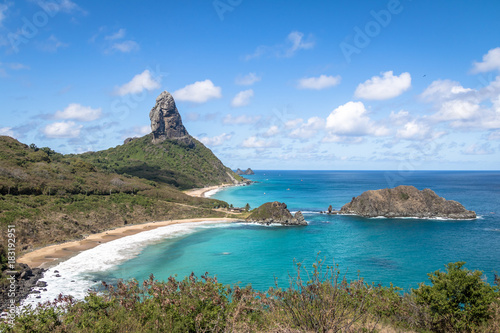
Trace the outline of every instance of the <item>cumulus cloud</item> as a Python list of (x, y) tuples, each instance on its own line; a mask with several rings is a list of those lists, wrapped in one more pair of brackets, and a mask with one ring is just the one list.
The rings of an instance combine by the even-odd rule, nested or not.
[(125, 132), (123, 138), (134, 137), (141, 137), (150, 133), (151, 131), (151, 126), (149, 125), (146, 125), (142, 126), (136, 126), (132, 128), (132, 129)]
[(370, 79), (358, 85), (355, 92), (356, 97), (369, 100), (384, 100), (393, 98), (400, 95), (411, 87), (411, 76), (407, 71), (398, 76), (393, 75), (393, 71), (388, 71), (381, 74), (383, 76), (374, 76)]
[(239, 76), (235, 79), (235, 83), (238, 85), (252, 85), (255, 83), (260, 81), (261, 79), (261, 77), (257, 76), (257, 74), (253, 72), (243, 76)]
[(223, 144), (225, 142), (231, 139), (233, 135), (231, 134), (223, 133), (219, 135), (212, 137), (204, 137), (197, 139), (200, 141), (205, 145), (211, 147), (219, 146)]
[(434, 118), (440, 121), (467, 120), (470, 119), (478, 115), (480, 108), (478, 104), (467, 101), (461, 100), (450, 100), (442, 103), (440, 110), (434, 115)]
[(275, 136), (280, 133), (280, 129), (276, 125), (272, 125), (266, 132), (261, 135), (264, 137), (271, 137)]
[(220, 87), (215, 86), (211, 80), (208, 79), (203, 81), (198, 81), (192, 84), (188, 85), (181, 89), (174, 91), (173, 95), (176, 100), (182, 101), (186, 101), (196, 103), (204, 103), (211, 99), (217, 98), (221, 98), (222, 96)]
[(223, 119), (223, 123), (225, 124), (236, 125), (251, 124), (255, 123), (260, 120), (261, 116), (252, 116), (242, 115), (234, 117), (232, 115), (228, 114)]
[(303, 119), (302, 118), (298, 118), (296, 119), (292, 119), (285, 122), (285, 128), (288, 129), (293, 129), (297, 127), (298, 126), (303, 123)]
[(376, 124), (369, 118), (367, 110), (362, 102), (352, 102), (352, 101), (338, 107), (334, 110), (331, 113), (327, 118), (326, 127), (332, 134), (344, 136), (362, 136), (366, 135), (383, 136), (388, 134), (388, 130), (384, 127)]
[(488, 51), (488, 53), (484, 55), (482, 59), (484, 61), (480, 62), (475, 62), (473, 63), (473, 67), (471, 71), (473, 73), (477, 73), (495, 71), (495, 70), (500, 71), (500, 47), (498, 47)]
[(134, 76), (131, 81), (115, 89), (116, 94), (122, 96), (129, 94), (135, 94), (143, 92), (145, 90), (151, 91), (160, 88), (160, 79), (156, 79), (152, 77), (150, 70), (146, 70), (141, 73)]
[(421, 140), (429, 137), (430, 129), (428, 125), (420, 123), (415, 120), (411, 120), (413, 121), (408, 122), (400, 129), (398, 129), (396, 134), (397, 138), (409, 140)]
[(242, 91), (237, 94), (233, 99), (231, 103), (232, 108), (233, 107), (240, 107), (245, 106), (249, 104), (251, 99), (254, 95), (254, 91), (251, 89), (248, 90)]
[(78, 125), (72, 121), (64, 121), (62, 122), (57, 122), (49, 124), (43, 128), (42, 133), (46, 136), (50, 138), (74, 138), (79, 136), (81, 131), (82, 125)]
[(248, 60), (260, 57), (264, 55), (269, 55), (277, 57), (291, 57), (295, 55), (298, 51), (310, 49), (314, 47), (315, 43), (314, 43), (312, 35), (310, 35), (305, 38), (304, 33), (297, 31), (292, 31), (287, 37), (285, 43), (272, 46), (268, 46), (262, 45), (257, 47), (255, 51), (251, 54), (245, 56), (245, 60)]
[(341, 80), (341, 76), (333, 76), (321, 75), (318, 77), (303, 78), (298, 81), (298, 89), (307, 89), (320, 90), (335, 86), (339, 84)]
[(475, 90), (468, 88), (464, 88), (459, 82), (448, 80), (436, 80), (429, 85), (420, 96), (424, 101), (438, 102), (458, 98), (462, 98)]
[(251, 136), (243, 141), (241, 145), (242, 147), (247, 148), (266, 148), (275, 147), (276, 143), (272, 141), (263, 139), (260, 139), (255, 136)]
[(289, 137), (299, 139), (307, 139), (313, 137), (318, 134), (318, 132), (325, 128), (325, 120), (321, 118), (317, 117), (310, 117), (306, 123), (301, 124), (301, 126), (297, 128), (290, 132)]
[(73, 119), (83, 121), (92, 121), (97, 119), (101, 117), (101, 108), (96, 109), (75, 103), (70, 103), (64, 110), (56, 112), (54, 117), (57, 119)]

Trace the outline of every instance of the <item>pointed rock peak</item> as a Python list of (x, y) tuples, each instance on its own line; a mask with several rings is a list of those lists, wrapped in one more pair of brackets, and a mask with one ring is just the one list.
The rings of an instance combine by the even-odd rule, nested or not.
[(194, 142), (182, 123), (181, 117), (176, 106), (173, 96), (169, 92), (164, 91), (157, 97), (155, 105), (150, 112), (151, 128), (153, 136), (152, 142), (155, 144), (160, 143), (168, 139), (171, 140), (177, 140), (191, 147), (194, 147)]

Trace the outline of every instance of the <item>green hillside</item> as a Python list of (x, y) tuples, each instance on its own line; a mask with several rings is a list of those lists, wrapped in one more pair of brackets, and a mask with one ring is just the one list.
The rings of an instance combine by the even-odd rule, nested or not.
[(98, 152), (89, 152), (78, 156), (102, 170), (125, 175), (130, 175), (162, 183), (170, 184), (181, 189), (186, 189), (226, 183), (233, 183), (234, 180), (240, 181), (244, 179), (225, 166), (206, 146), (193, 138), (195, 145), (191, 148), (175, 140), (167, 140), (158, 144), (152, 144), (152, 134), (143, 137), (134, 139), (126, 144)]
[[(29, 146), (7, 136), (0, 136), (0, 225), (3, 231), (7, 224), (16, 225), (17, 241), (23, 251), (39, 246), (83, 237), (89, 234), (120, 226), (158, 220), (200, 217), (225, 217), (227, 213), (214, 209), (228, 207), (227, 203), (218, 200), (188, 196), (176, 187), (182, 188), (222, 183), (227, 169), (209, 150), (197, 142), (195, 147), (190, 150), (171, 142), (158, 145), (150, 144), (148, 136), (133, 141), (127, 144), (101, 152), (78, 155), (62, 155), (48, 148), (38, 148), (34, 145)], [(196, 169), (192, 165), (201, 166)]]

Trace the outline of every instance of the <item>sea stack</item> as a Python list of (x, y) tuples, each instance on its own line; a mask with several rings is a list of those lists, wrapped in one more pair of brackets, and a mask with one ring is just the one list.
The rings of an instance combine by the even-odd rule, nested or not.
[(288, 226), (293, 226), (308, 225), (300, 211), (296, 212), (294, 217), (287, 208), (287, 204), (274, 201), (276, 202), (268, 202), (263, 204), (257, 208), (253, 210), (249, 216), (247, 217), (246, 221), (250, 222), (254, 222), (268, 225), (272, 223), (277, 223)]
[(439, 196), (433, 191), (429, 189), (419, 190), (413, 186), (408, 186), (402, 185), (395, 188), (366, 191), (359, 196), (352, 199), (350, 203), (345, 204), (340, 211), (341, 214), (350, 214), (359, 215), (365, 217), (379, 217), (379, 216), (392, 218), (403, 217), (426, 218), (468, 219), (476, 219), (476, 213), (467, 209), (461, 204), (452, 200), (447, 200)]
[(164, 91), (157, 97), (155, 105), (150, 112), (151, 128), (153, 136), (152, 143), (157, 144), (169, 139), (170, 140), (175, 140), (184, 144), (191, 148), (195, 145), (193, 140), (182, 123), (181, 117), (176, 106), (174, 99), (170, 93), (166, 91)]

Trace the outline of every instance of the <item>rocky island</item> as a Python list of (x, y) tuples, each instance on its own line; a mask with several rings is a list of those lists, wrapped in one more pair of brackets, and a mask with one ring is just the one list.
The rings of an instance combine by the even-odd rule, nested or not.
[(269, 202), (265, 203), (252, 211), (250, 215), (246, 219), (246, 221), (260, 223), (268, 225), (272, 223), (279, 223), (283, 225), (293, 226), (300, 225), (306, 225), (308, 224), (305, 220), (301, 212), (299, 211), (293, 216), (287, 208), (287, 204), (274, 201), (276, 202)]
[(408, 186), (402, 185), (397, 188), (366, 191), (357, 197), (353, 197), (350, 203), (345, 204), (340, 210), (340, 214), (352, 214), (367, 217), (376, 217), (380, 216), (392, 218), (401, 217), (430, 218), (467, 219), (471, 219), (476, 218), (476, 213), (467, 209), (461, 204), (452, 200), (447, 200), (439, 196), (433, 191), (429, 189), (419, 190), (413, 186)]
[(237, 173), (235, 174), (242, 175), (253, 175), (255, 174), (253, 170), (250, 168), (249, 167), (246, 171), (242, 171), (239, 167), (235, 172)]

